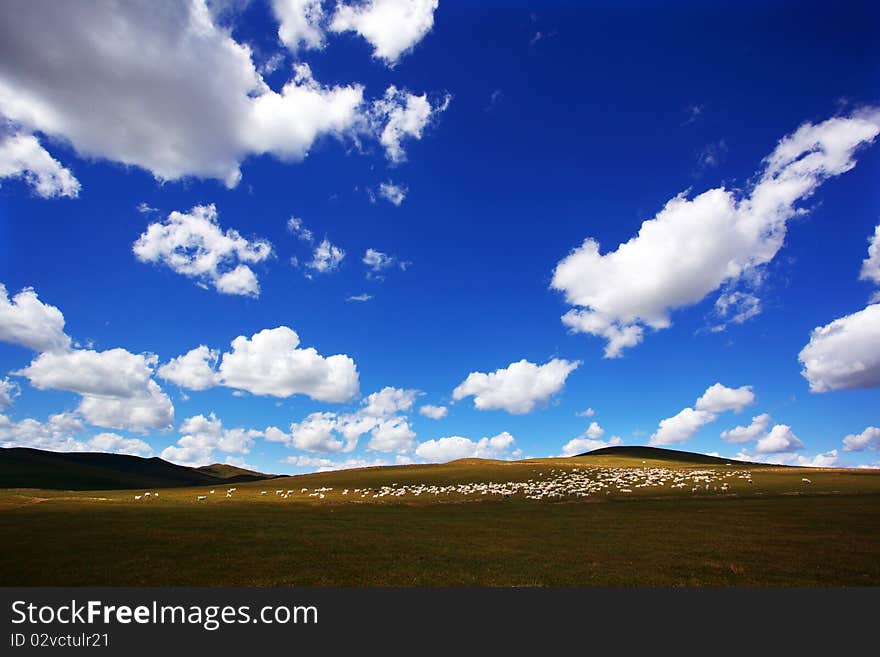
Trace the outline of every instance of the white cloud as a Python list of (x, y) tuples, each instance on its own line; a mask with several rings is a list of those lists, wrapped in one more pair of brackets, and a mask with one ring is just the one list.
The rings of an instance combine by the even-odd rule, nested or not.
[(715, 313), (723, 322), (712, 329), (716, 331), (723, 330), (728, 323), (741, 324), (758, 315), (762, 311), (760, 298), (750, 292), (736, 291), (720, 294), (715, 303)]
[[(325, 237), (321, 242), (316, 242), (313, 232), (306, 227), (302, 219), (292, 216), (288, 219), (287, 226), (289, 231), (303, 241), (312, 246), (312, 259), (305, 264), (307, 268), (319, 274), (330, 273), (338, 268), (345, 256), (345, 251), (332, 243)], [(295, 256), (290, 260), (294, 267), (299, 266), (299, 260)], [(311, 274), (307, 272), (306, 277), (311, 278)]]
[(27, 347), (39, 352), (67, 350), (70, 346), (70, 339), (64, 332), (65, 319), (62, 313), (57, 307), (42, 303), (33, 288), (24, 288), (10, 300), (5, 286), (0, 282), (0, 341)]
[(288, 230), (302, 240), (308, 243), (314, 243), (314, 237), (312, 231), (307, 228), (306, 227), (302, 219), (292, 216), (288, 219), (287, 226)]
[(312, 260), (305, 265), (317, 273), (330, 273), (338, 268), (345, 255), (344, 250), (332, 244), (326, 238), (314, 247)]
[(259, 286), (256, 276), (248, 265), (262, 262), (272, 255), (272, 246), (268, 241), (257, 239), (249, 241), (233, 229), (222, 230), (219, 225), (216, 208), (212, 205), (196, 206), (188, 214), (175, 211), (168, 215), (165, 221), (150, 224), (134, 244), (132, 249), (137, 259), (143, 262), (164, 264), (175, 272), (194, 279), (203, 285), (210, 284), (220, 293), (251, 296), (259, 296)]
[(869, 240), (868, 257), (863, 261), (860, 273), (860, 279), (874, 282), (876, 284), (880, 285), (880, 225), (875, 227), (875, 231)]
[(0, 411), (13, 405), (15, 398), (19, 396), (20, 392), (20, 388), (18, 384), (7, 377), (0, 380)]
[(362, 293), (364, 294), (350, 296), (346, 298), (346, 301), (353, 302), (365, 302), (374, 299), (372, 295), (366, 293)]
[(305, 451), (334, 452), (341, 451), (345, 448), (345, 443), (336, 435), (337, 425), (337, 417), (335, 413), (323, 412), (325, 413), (312, 413), (302, 422), (292, 424), (290, 428), (290, 442), (292, 446)]
[(125, 438), (117, 434), (111, 433), (100, 433), (91, 438), (88, 442), (88, 447), (104, 452), (142, 456), (148, 456), (153, 453), (151, 446), (142, 440), (133, 438)]
[(839, 463), (839, 455), (837, 450), (832, 450), (828, 452), (817, 454), (813, 456), (807, 456), (793, 452), (788, 452), (756, 454), (744, 449), (739, 452), (734, 458), (745, 461), (779, 465), (792, 465), (804, 467), (837, 467)]
[(600, 440), (599, 437), (589, 437), (589, 431), (584, 435), (574, 438), (564, 445), (562, 449), (562, 456), (567, 457), (581, 454), (606, 447), (622, 444), (622, 439), (618, 436), (613, 436), (607, 441)]
[(751, 386), (743, 386), (737, 389), (729, 388), (719, 383), (715, 383), (707, 389), (703, 395), (696, 401), (695, 408), (700, 411), (707, 411), (715, 414), (730, 410), (741, 411), (744, 407), (753, 403), (755, 398)]
[(44, 423), (30, 418), (15, 422), (5, 415), (0, 414), (0, 447), (26, 447), (60, 452), (87, 451), (88, 447), (81, 441), (77, 440), (75, 436), (83, 432), (84, 427), (81, 421), (75, 415), (68, 413), (49, 415), (48, 421)]
[(385, 149), (386, 155), (391, 162), (398, 163), (405, 161), (406, 155), (401, 143), (406, 138), (421, 139), (424, 130), (429, 123), (448, 107), (451, 98), (447, 95), (440, 105), (432, 106), (425, 94), (417, 95), (399, 89), (391, 84), (387, 89), (383, 98), (373, 101), (370, 112), (374, 131), (378, 133), (380, 143)]
[(594, 409), (592, 408), (587, 408), (587, 409), (583, 411), (576, 414), (579, 417), (593, 417), (596, 413)]
[(501, 368), (491, 373), (472, 372), (453, 392), (453, 399), (458, 400), (473, 395), (475, 408), (482, 410), (502, 409), (513, 414), (523, 414), (531, 412), (538, 403), (546, 403), (550, 397), (562, 389), (569, 374), (579, 366), (580, 362), (554, 358), (543, 365), (537, 365), (524, 359), (510, 364), (507, 368)]
[(400, 415), (412, 409), (418, 391), (386, 387), (380, 391), (367, 396), (363, 401), (360, 408), (350, 413), (319, 412), (310, 414), (301, 422), (291, 424), (289, 435), (273, 426), (266, 430), (266, 439), (307, 451), (330, 452), (350, 452), (355, 449), (361, 436), (369, 432), (370, 438), (366, 448), (375, 451), (404, 453), (412, 450), (415, 434), (406, 416)]
[(782, 424), (776, 424), (766, 436), (757, 441), (756, 451), (761, 454), (788, 452), (803, 448), (803, 444), (792, 431), (790, 426)]
[(288, 327), (282, 326), (272, 329), (265, 329), (248, 338), (241, 335), (231, 342), (232, 351), (223, 354), (219, 370), (220, 379), (223, 385), (247, 391), (253, 394), (286, 397), (296, 394), (304, 394), (319, 401), (342, 402), (351, 400), (359, 392), (359, 381), (357, 369), (354, 362), (350, 357), (340, 354), (323, 357), (313, 348), (299, 349), (300, 339), (296, 332)]
[(248, 454), (256, 438), (265, 434), (261, 431), (238, 428), (225, 429), (221, 421), (212, 413), (207, 417), (201, 414), (187, 418), (181, 424), (178, 432), (182, 435), (176, 445), (167, 447), (160, 455), (163, 459), (183, 465), (196, 466), (206, 465), (216, 462), (214, 451), (236, 454)]
[(27, 377), (32, 386), (42, 390), (48, 389), (69, 391), (82, 395), (82, 400), (76, 411), (90, 424), (107, 428), (141, 430), (150, 428), (161, 429), (172, 425), (174, 410), (171, 401), (151, 378), (157, 361), (156, 356), (151, 354), (133, 354), (120, 348), (100, 352), (89, 350), (73, 350), (65, 352), (45, 352), (34, 359), (29, 366), (13, 374)]
[(719, 383), (715, 383), (706, 390), (695, 403), (695, 408), (687, 407), (674, 416), (660, 421), (657, 431), (649, 438), (649, 445), (661, 446), (686, 442), (703, 426), (716, 420), (719, 414), (731, 410), (738, 412), (754, 401), (754, 394), (751, 386), (743, 386), (737, 389), (729, 388)]
[(334, 461), (328, 458), (300, 455), (286, 458), (282, 461), (300, 468), (307, 468), (311, 471), (324, 472), (357, 468), (385, 466), (392, 465), (405, 465), (411, 463), (411, 459), (402, 455), (398, 455), (393, 459), (376, 458), (371, 460), (363, 458), (355, 457), (339, 461)]
[(854, 168), (853, 154), (860, 146), (872, 142), (880, 131), (880, 111), (870, 108), (846, 117), (836, 117), (819, 124), (807, 123), (780, 141), (765, 161), (756, 183), (742, 196), (723, 188), (711, 189), (689, 200), (684, 193), (670, 200), (654, 218), (644, 222), (637, 235), (610, 252), (601, 255), (599, 242), (589, 238), (556, 265), (551, 286), (563, 292), (572, 308), (561, 319), (573, 331), (601, 336), (606, 339), (605, 357), (612, 358), (642, 341), (645, 328), (660, 330), (671, 326), (670, 311), (697, 303), (724, 285), (731, 285), (773, 259), (783, 244), (789, 219), (801, 213), (796, 204), (810, 197), (824, 180)]
[(866, 449), (880, 450), (880, 428), (869, 426), (859, 434), (849, 434), (843, 440), (843, 447), (844, 451), (862, 451)]
[(370, 43), (374, 48), (373, 56), (384, 61), (389, 66), (396, 64), (400, 57), (410, 51), (432, 29), (434, 11), (438, 8), (439, 0), (367, 0), (359, 5), (338, 4), (329, 27), (332, 32), (354, 31)]
[(324, 47), (324, 34), (322, 24), (324, 13), (322, 6), (322, 0), (272, 0), (272, 10), (279, 23), (278, 35), (281, 41), (292, 53), (296, 54), (299, 50), (320, 49)]
[(157, 370), (157, 375), (164, 380), (170, 381), (184, 388), (191, 390), (204, 390), (217, 385), (217, 375), (215, 368), (219, 358), (219, 351), (210, 349), (206, 346), (200, 345), (185, 354), (172, 359)]
[(27, 129), (69, 141), (80, 155), (111, 160), (144, 168), (163, 181), (192, 176), (219, 179), (231, 187), (239, 183), (241, 162), (250, 155), (271, 154), (285, 161), (304, 158), (316, 140), (324, 135), (342, 136), (362, 122), (363, 89), (359, 84), (325, 87), (316, 83), (305, 66), (277, 93), (258, 74), (249, 47), (235, 41), (227, 30), (216, 25), (203, 0), (165, 2), (160, 12), (150, 3), (118, 3), (111, 0), (97, 0), (83, 7), (46, 0), (33, 0), (19, 7), (0, 6), (0, 22), (8, 28), (0, 46), (0, 113)]
[(284, 325), (271, 329), (265, 329), (249, 337), (239, 336), (231, 342), (232, 350), (221, 354), (219, 368), (214, 370), (219, 353), (202, 345), (170, 361), (159, 368), (158, 375), (187, 389), (202, 390), (218, 385), (257, 394), (283, 398), (302, 393), (318, 401), (343, 402), (352, 400), (359, 393), (359, 377), (355, 363), (350, 357), (340, 354), (327, 357), (322, 356), (313, 348), (300, 348), (300, 338), (294, 330)]
[(439, 406), (427, 404), (419, 407), (419, 413), (423, 416), (436, 420), (444, 419), (448, 414), (448, 408), (445, 406)]
[(721, 433), (721, 439), (729, 443), (737, 444), (754, 441), (765, 434), (771, 421), (771, 416), (765, 413), (753, 417), (750, 426), (738, 426), (730, 430), (726, 430)]
[(369, 267), (368, 278), (381, 278), (381, 274), (384, 270), (397, 265), (401, 270), (405, 270), (411, 263), (399, 260), (396, 256), (390, 255), (368, 247), (361, 261)]
[(385, 387), (381, 391), (368, 395), (363, 403), (364, 405), (363, 412), (368, 415), (379, 417), (387, 417), (397, 413), (409, 411), (412, 407), (418, 392), (417, 390), (407, 389), (402, 389), (391, 387)]
[(716, 419), (715, 415), (707, 411), (702, 411), (687, 407), (674, 416), (661, 420), (657, 431), (650, 437), (649, 444), (659, 446), (686, 442), (695, 434), (698, 429)]
[(835, 390), (880, 387), (880, 303), (870, 305), (862, 310), (835, 320), (827, 325), (813, 329), (809, 343), (800, 351), (799, 360), (803, 365), (802, 374), (809, 382), (811, 391), (819, 393)]
[(375, 451), (387, 452), (406, 453), (411, 451), (416, 434), (405, 417), (395, 417), (379, 420), (370, 433), (370, 439), (367, 445), (367, 449)]
[(430, 440), (420, 443), (414, 452), (417, 456), (430, 462), (446, 462), (458, 459), (469, 458), (500, 459), (515, 457), (518, 453), (510, 451), (516, 441), (508, 431), (491, 437), (484, 437), (476, 442), (464, 437), (458, 436), (443, 437), (435, 440)]
[(49, 389), (112, 397), (130, 397), (143, 390), (151, 378), (156, 359), (155, 355), (133, 354), (120, 348), (100, 352), (92, 350), (73, 350), (65, 352), (48, 352), (41, 354), (27, 367), (15, 372), (16, 375), (27, 377), (32, 386), (42, 390)]
[(63, 196), (74, 198), (78, 196), (80, 189), (80, 183), (68, 169), (64, 167), (45, 150), (34, 135), (18, 134), (0, 134), (0, 178), (23, 178), (27, 184), (31, 186), (37, 195), (43, 198), (50, 198)]
[(85, 394), (76, 410), (88, 422), (96, 426), (117, 429), (126, 429), (134, 431), (145, 431), (149, 429), (165, 429), (173, 423), (174, 408), (169, 398), (162, 391), (158, 384), (152, 380), (147, 383), (146, 389), (130, 397), (119, 397), (91, 395)]
[(605, 431), (597, 422), (593, 421), (590, 424), (584, 435), (588, 438), (596, 440), (600, 438), (604, 435)]
[(389, 182), (380, 183), (379, 188), (379, 195), (391, 203), (396, 206), (400, 206), (405, 199), (408, 192), (408, 189), (404, 186)]

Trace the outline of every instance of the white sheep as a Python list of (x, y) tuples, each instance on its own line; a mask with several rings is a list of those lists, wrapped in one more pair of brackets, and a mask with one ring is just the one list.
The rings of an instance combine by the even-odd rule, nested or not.
[(197, 497), (197, 501), (203, 501), (207, 499), (207, 496), (205, 495), (200, 495)]
[(803, 479), (802, 477), (802, 482), (808, 483), (812, 483), (811, 480), (805, 477)]

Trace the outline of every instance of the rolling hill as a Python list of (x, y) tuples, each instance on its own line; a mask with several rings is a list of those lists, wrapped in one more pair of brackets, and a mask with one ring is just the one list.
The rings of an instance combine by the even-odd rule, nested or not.
[(193, 468), (173, 464), (156, 457), (151, 458), (105, 453), (60, 453), (27, 448), (1, 448), (0, 453), (0, 488), (32, 488), (74, 490), (100, 490), (150, 488), (167, 488), (217, 484), (221, 485), (270, 478), (271, 476), (222, 464)]
[(626, 459), (631, 459), (636, 462), (642, 460), (665, 461), (688, 464), (723, 465), (727, 464), (734, 465), (756, 465), (748, 462), (684, 451), (645, 446), (611, 446), (587, 452), (578, 455), (573, 458), (612, 457)]

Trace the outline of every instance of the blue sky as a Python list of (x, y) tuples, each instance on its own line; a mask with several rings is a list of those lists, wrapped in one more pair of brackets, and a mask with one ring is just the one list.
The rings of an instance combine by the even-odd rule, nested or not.
[[(880, 220), (877, 7), (865, 2), (839, 7), (752, 3), (465, 3), (448, 0), (380, 0), (364, 3), (242, 1), (169, 3), (165, 14), (132, 3), (115, 14), (98, 2), (85, 9), (35, 2), (26, 10), (0, 9), (9, 33), (0, 47), (0, 258), (0, 406), (0, 445), (131, 452), (195, 464), (229, 460), (271, 472), (481, 456), (508, 458), (575, 453), (606, 444), (647, 444), (789, 463), (868, 465), (880, 461), (880, 321), (872, 300), (880, 287), (880, 239), (868, 250)], [(447, 408), (440, 420), (421, 414), (424, 405)], [(167, 363), (201, 346), (183, 368)]]

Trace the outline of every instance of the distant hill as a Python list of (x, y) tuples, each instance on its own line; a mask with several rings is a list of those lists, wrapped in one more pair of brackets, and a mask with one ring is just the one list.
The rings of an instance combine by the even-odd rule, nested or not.
[(266, 479), (274, 475), (268, 475), (236, 466), (225, 464), (216, 463), (211, 465), (201, 466), (194, 469), (196, 470), (227, 481), (250, 481)]
[(269, 478), (268, 475), (219, 464), (202, 468), (192, 468), (174, 464), (157, 457), (150, 458), (106, 453), (60, 453), (27, 448), (0, 448), (0, 488), (34, 488), (72, 490), (94, 490), (183, 487), (214, 484), (218, 485)]
[(682, 463), (704, 464), (711, 465), (740, 464), (755, 465), (752, 463), (691, 452), (645, 446), (611, 446), (576, 455), (579, 457), (605, 457), (628, 458), (635, 460), (648, 460), (671, 461)]

